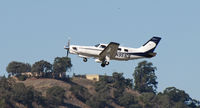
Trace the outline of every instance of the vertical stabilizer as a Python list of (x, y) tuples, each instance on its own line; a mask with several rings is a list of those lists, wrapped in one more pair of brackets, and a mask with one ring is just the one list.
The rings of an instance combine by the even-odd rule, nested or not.
[(142, 46), (142, 50), (147, 53), (153, 53), (154, 51), (161, 39), (160, 37), (152, 37), (151, 39)]

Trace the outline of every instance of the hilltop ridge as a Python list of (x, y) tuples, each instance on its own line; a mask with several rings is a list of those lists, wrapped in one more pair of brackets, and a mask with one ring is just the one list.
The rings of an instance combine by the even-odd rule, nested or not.
[[(125, 78), (123, 75), (123, 73), (113, 72), (112, 76), (102, 75), (98, 77), (94, 74), (92, 78), (87, 75), (75, 75), (71, 77), (66, 76), (66, 71), (69, 65), (71, 67), (70, 59), (65, 57), (61, 58), (57, 57), (54, 62), (53, 66), (49, 63), (45, 61), (41, 61), (37, 62), (31, 67), (31, 65), (19, 62), (11, 62), (7, 69), (10, 74), (8, 78), (4, 77), (0, 78), (0, 108), (200, 108), (200, 101), (193, 99), (183, 90), (178, 89), (175, 87), (168, 87), (162, 92), (157, 92), (157, 86), (158, 82), (156, 80), (157, 78), (155, 74), (156, 69), (151, 62), (143, 61), (139, 63), (135, 70), (133, 74), (134, 81), (133, 83), (133, 79)], [(95, 79), (93, 80), (87, 80), (89, 79)]]

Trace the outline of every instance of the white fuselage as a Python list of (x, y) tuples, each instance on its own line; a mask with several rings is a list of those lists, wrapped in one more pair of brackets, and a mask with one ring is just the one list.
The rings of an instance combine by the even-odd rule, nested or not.
[(88, 61), (87, 60), (87, 58), (95, 58), (95, 61), (99, 63), (103, 63), (100, 65), (103, 67), (105, 67), (105, 65), (109, 65), (109, 61), (112, 60), (119, 60), (124, 61), (136, 59), (143, 58), (150, 58), (156, 56), (156, 54), (154, 51), (157, 45), (161, 39), (160, 37), (152, 37), (152, 38), (139, 48), (135, 48), (123, 47), (119, 46), (120, 44), (115, 42), (111, 42), (108, 44), (98, 44), (94, 46), (84, 46), (74, 45), (70, 45), (70, 41), (68, 41), (68, 45), (64, 47), (67, 51), (67, 57), (69, 53), (78, 55), (78, 56), (82, 57), (84, 62)]
[[(104, 49), (107, 45), (108, 44), (100, 44), (97, 46), (85, 46), (71, 45), (70, 48), (70, 52), (71, 54), (75, 54), (79, 55), (79, 56), (84, 58), (88, 58), (92, 57), (98, 59), (99, 55)], [(110, 58), (110, 60), (123, 60), (125, 61), (135, 59), (144, 58), (143, 56), (135, 55), (130, 54), (133, 53), (142, 53), (145, 51), (142, 51), (142, 48), (133, 48), (123, 47), (119, 47), (116, 55), (114, 58)]]

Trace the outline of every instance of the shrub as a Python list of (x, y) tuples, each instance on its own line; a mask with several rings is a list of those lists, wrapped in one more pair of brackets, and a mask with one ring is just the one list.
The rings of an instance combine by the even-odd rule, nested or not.
[(24, 75), (21, 75), (17, 76), (18, 80), (23, 81), (25, 81), (27, 78), (28, 77)]
[(61, 87), (57, 86), (53, 86), (55, 87), (52, 87), (47, 90), (46, 97), (49, 104), (56, 105), (62, 105), (64, 103), (65, 95), (65, 90)]

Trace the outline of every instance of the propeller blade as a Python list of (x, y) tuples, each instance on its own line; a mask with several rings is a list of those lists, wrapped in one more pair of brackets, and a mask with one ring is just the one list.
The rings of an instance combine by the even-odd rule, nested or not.
[(69, 48), (67, 51), (67, 58), (69, 54)]
[(66, 47), (67, 51), (67, 56), (68, 58), (70, 47), (70, 38), (68, 38), (67, 49)]
[(67, 44), (69, 48), (70, 44), (70, 40), (68, 40), (68, 44)]

